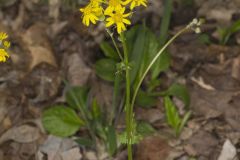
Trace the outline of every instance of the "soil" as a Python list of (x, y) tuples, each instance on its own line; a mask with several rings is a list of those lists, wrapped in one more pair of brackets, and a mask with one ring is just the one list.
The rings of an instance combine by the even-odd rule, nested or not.
[[(0, 32), (7, 32), (12, 43), (10, 51), (11, 58), (5, 63), (0, 63), (0, 160), (92, 160), (97, 159), (95, 150), (90, 149), (76, 145), (72, 139), (55, 137), (47, 133), (42, 126), (41, 121), (42, 112), (53, 104), (65, 102), (65, 86), (63, 80), (67, 80), (72, 85), (77, 86), (92, 85), (93, 93), (103, 106), (109, 106), (111, 100), (113, 85), (95, 76), (94, 63), (104, 55), (98, 45), (108, 37), (103, 24), (86, 28), (81, 21), (81, 14), (77, 9), (85, 4), (83, 1), (37, 0), (0, 0)], [(171, 129), (166, 125), (164, 109), (161, 96), (157, 106), (150, 108), (136, 108), (136, 118), (151, 123), (157, 131), (155, 135), (147, 137), (134, 147), (134, 160), (225, 160), (235, 154), (231, 160), (237, 160), (240, 156), (240, 53), (240, 33), (234, 33), (225, 45), (221, 45), (218, 28), (230, 26), (234, 21), (239, 20), (240, 0), (175, 0), (174, 2), (169, 34), (171, 36), (190, 22), (193, 18), (198, 17), (204, 18), (205, 22), (202, 26), (202, 32), (199, 36), (191, 32), (186, 33), (171, 44), (169, 49), (172, 59), (170, 69), (158, 78), (164, 77), (166, 86), (173, 81), (183, 84), (188, 88), (191, 98), (190, 109), (193, 114), (178, 139), (171, 135)], [(133, 18), (133, 24), (142, 24), (144, 18), (147, 25), (154, 33), (159, 34), (160, 27), (164, 6), (161, 0), (149, 0), (149, 6), (139, 10)], [(115, 160), (126, 160), (127, 151), (123, 148), (121, 152), (115, 155)], [(180, 109), (183, 103), (176, 103)], [(123, 123), (119, 128), (124, 127)]]

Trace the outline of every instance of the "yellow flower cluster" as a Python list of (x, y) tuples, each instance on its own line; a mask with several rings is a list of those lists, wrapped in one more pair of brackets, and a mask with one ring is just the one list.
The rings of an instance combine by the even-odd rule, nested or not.
[[(147, 6), (147, 0), (90, 0), (89, 4), (83, 8), (80, 8), (81, 13), (82, 11), (83, 16), (82, 21), (84, 25), (89, 26), (90, 24), (91, 23), (96, 24), (97, 21), (104, 21), (106, 25), (106, 27), (110, 27), (114, 24), (117, 28), (117, 31), (119, 34), (127, 29), (125, 25), (130, 25), (131, 23), (129, 19), (128, 20), (129, 16), (133, 13), (131, 11), (135, 8), (139, 6)], [(125, 12), (128, 10), (128, 13)]]
[(6, 62), (7, 58), (9, 58), (9, 53), (8, 55), (7, 50), (10, 46), (10, 42), (6, 40), (8, 37), (8, 35), (6, 33), (2, 32), (0, 32), (0, 62)]

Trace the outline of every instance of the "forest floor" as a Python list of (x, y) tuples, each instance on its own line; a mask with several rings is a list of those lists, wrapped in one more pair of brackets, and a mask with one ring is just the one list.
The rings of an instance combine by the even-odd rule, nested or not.
[[(99, 25), (86, 28), (82, 25), (80, 13), (77, 8), (69, 8), (57, 1), (51, 0), (49, 4), (35, 0), (0, 0), (0, 31), (8, 33), (12, 44), (10, 51), (11, 58), (5, 63), (1, 63), (0, 74), (0, 160), (96, 160), (95, 151), (78, 146), (69, 138), (60, 138), (47, 134), (41, 123), (42, 112), (52, 104), (65, 102), (65, 86), (61, 79), (65, 79), (72, 85), (88, 85), (94, 88), (94, 94), (105, 103), (110, 103), (113, 88), (111, 84), (97, 77), (94, 70), (94, 62), (103, 55), (99, 45), (107, 36), (103, 26)], [(191, 1), (195, 4), (185, 4), (176, 0), (174, 3), (170, 29), (170, 37), (196, 17), (207, 19), (202, 27), (202, 34), (186, 33), (172, 43), (169, 49), (172, 59), (171, 68), (161, 75), (166, 86), (173, 82), (177, 82), (186, 85), (191, 96), (191, 104), (192, 116), (178, 139), (171, 137), (167, 135), (169, 129), (166, 124), (161, 96), (157, 106), (149, 108), (136, 107), (136, 118), (151, 123), (159, 134), (146, 138), (134, 147), (135, 160), (190, 160), (195, 158), (199, 160), (227, 160), (225, 156), (234, 156), (236, 160), (240, 157), (240, 33), (235, 33), (225, 45), (220, 44), (220, 39), (217, 29), (223, 27), (230, 26), (235, 21), (240, 19), (240, 0), (199, 0)], [(148, 20), (147, 26), (157, 34), (159, 34), (163, 5), (159, 0), (150, 0), (149, 6), (135, 16), (134, 23), (141, 24), (143, 18)], [(115, 160), (126, 160), (126, 151), (122, 150), (115, 156)], [(182, 104), (179, 100), (175, 99), (176, 104), (181, 108)]]

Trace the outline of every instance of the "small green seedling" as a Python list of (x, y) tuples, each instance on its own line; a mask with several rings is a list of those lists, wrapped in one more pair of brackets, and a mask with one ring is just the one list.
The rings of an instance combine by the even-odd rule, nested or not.
[(166, 115), (167, 122), (169, 126), (171, 126), (174, 130), (176, 138), (177, 137), (179, 136), (183, 128), (189, 119), (191, 115), (191, 112), (189, 111), (182, 117), (184, 118), (181, 118), (176, 107), (172, 101), (171, 100), (169, 96), (165, 96), (167, 97), (164, 97), (164, 103)]
[(229, 27), (227, 28), (220, 28), (219, 27), (218, 32), (220, 35), (220, 44), (225, 45), (229, 40), (231, 36), (235, 33), (240, 31), (240, 20), (239, 20), (235, 22)]

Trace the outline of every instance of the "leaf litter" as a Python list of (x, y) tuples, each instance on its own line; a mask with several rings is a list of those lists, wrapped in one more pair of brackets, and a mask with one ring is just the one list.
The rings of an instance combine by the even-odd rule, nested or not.
[[(1, 66), (0, 72), (1, 76), (0, 123), (1, 121), (0, 140), (1, 144), (0, 151), (0, 159), (17, 160), (37, 159), (41, 160), (46, 158), (50, 160), (78, 160), (84, 157), (80, 147), (72, 140), (54, 137), (42, 132), (39, 127), (23, 122), (27, 120), (40, 118), (42, 110), (47, 106), (54, 103), (62, 95), (63, 87), (60, 78), (64, 77), (73, 85), (84, 85), (93, 80), (94, 93), (106, 106), (111, 103), (111, 86), (92, 77), (93, 71), (92, 64), (99, 55), (99, 50), (95, 48), (103, 39), (103, 30), (102, 26), (87, 32), (80, 24), (80, 14), (67, 14), (60, 6), (58, 0), (52, 0), (49, 12), (45, 12), (48, 8), (44, 5), (39, 7), (37, 1), (10, 1), (0, 0), (0, 8), (7, 8), (7, 11), (1, 10), (0, 30), (12, 32), (11, 37), (14, 41), (12, 61)], [(202, 45), (197, 42), (196, 37), (186, 34), (169, 47), (173, 60), (171, 69), (186, 81), (191, 95), (191, 108), (193, 112), (192, 118), (184, 129), (180, 138), (171, 145), (169, 143), (173, 137), (164, 137), (154, 136), (144, 139), (137, 147), (136, 156), (139, 156), (138, 160), (149, 158), (151, 160), (166, 159), (172, 156), (176, 159), (186, 159), (190, 157), (196, 157), (201, 160), (210, 160), (214, 159), (223, 160), (239, 156), (238, 146), (240, 137), (239, 130), (239, 103), (240, 91), (239, 46), (235, 45), (229, 46), (211, 45)], [(216, 22), (220, 24), (230, 24), (233, 16), (237, 11), (239, 4), (237, 0), (229, 1), (206, 1), (196, 0), (195, 2), (199, 8), (196, 14), (203, 16), (210, 20), (214, 20), (213, 26), (216, 26)], [(163, 110), (160, 105), (155, 108), (147, 109), (137, 109), (137, 119), (148, 121), (160, 131), (160, 135), (169, 133), (165, 124)], [(150, 17), (154, 28), (159, 27), (161, 14), (158, 9), (162, 7), (161, 2), (152, 0), (153, 6), (149, 7), (148, 11), (139, 17), (146, 15)], [(117, 154), (116, 159), (121, 156), (126, 159), (126, 152), (122, 150), (122, 154)], [(95, 155), (95, 151), (87, 151), (88, 155)], [(8, 11), (15, 9), (19, 16)], [(8, 13), (14, 18), (9, 20)]]

